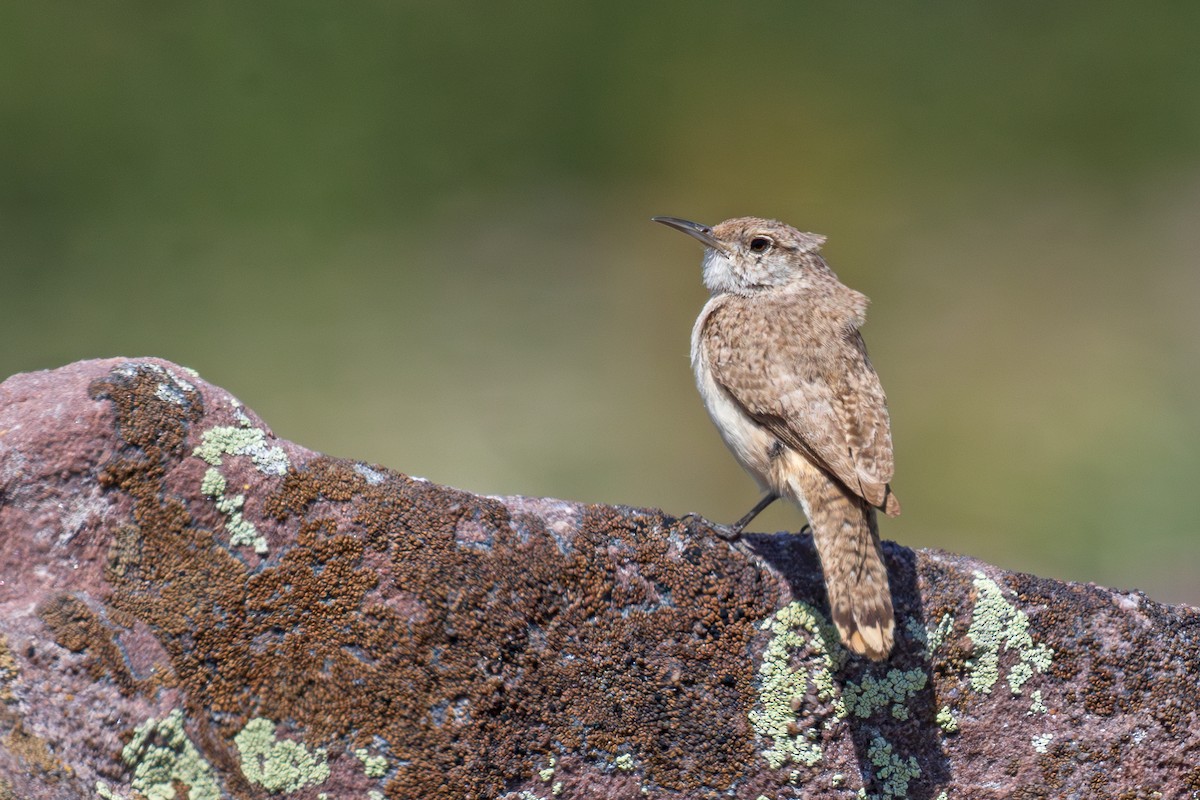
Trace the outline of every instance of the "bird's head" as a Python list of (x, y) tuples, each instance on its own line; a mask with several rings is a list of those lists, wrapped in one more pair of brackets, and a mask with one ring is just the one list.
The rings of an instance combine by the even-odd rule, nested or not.
[(754, 217), (743, 217), (731, 219), (712, 227), (672, 217), (658, 216), (652, 220), (690, 235), (706, 245), (702, 265), (705, 285), (715, 294), (725, 292), (748, 295), (801, 281), (813, 270), (829, 271), (817, 254), (826, 237), (802, 232), (782, 222)]

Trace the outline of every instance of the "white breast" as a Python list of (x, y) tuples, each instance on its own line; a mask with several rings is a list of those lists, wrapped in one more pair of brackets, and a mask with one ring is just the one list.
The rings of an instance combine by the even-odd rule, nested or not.
[(693, 329), (691, 345), (691, 360), (698, 388), (708, 413), (719, 431), (725, 443), (739, 462), (752, 476), (764, 490), (771, 490), (770, 449), (775, 441), (774, 437), (750, 418), (723, 387), (714, 379), (702, 335), (703, 324), (713, 307), (715, 300), (710, 300), (701, 313)]

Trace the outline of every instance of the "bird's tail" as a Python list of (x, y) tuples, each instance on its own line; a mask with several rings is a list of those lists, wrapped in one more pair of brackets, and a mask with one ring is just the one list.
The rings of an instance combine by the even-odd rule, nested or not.
[(889, 656), (893, 646), (894, 614), (887, 572), (884, 564), (874, 508), (826, 476), (810, 473), (805, 478), (802, 489), (806, 514), (814, 532), (814, 540), (822, 566), (833, 621), (844, 643), (848, 648), (873, 660), (884, 660)]

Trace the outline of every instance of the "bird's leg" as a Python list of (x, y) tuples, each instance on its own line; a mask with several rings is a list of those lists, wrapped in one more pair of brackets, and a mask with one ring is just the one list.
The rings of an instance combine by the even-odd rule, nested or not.
[(779, 498), (775, 493), (767, 493), (747, 514), (731, 525), (719, 525), (715, 524), (711, 527), (719, 537), (728, 541), (734, 541), (740, 538), (745, 528), (763, 511)]
[(728, 541), (736, 541), (740, 538), (745, 528), (763, 511), (779, 498), (776, 494), (768, 493), (746, 514), (736, 522), (731, 525), (715, 523), (705, 519), (698, 514), (690, 513), (682, 518), (690, 524), (701, 523), (711, 530), (719, 537)]
[(767, 493), (754, 507), (730, 527), (739, 534), (761, 513), (778, 499), (778, 495), (771, 493)]

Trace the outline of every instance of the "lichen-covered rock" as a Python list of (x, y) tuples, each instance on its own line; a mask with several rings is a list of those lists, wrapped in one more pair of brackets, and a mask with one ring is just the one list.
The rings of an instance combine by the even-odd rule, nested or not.
[(13, 376), (0, 390), (0, 798), (509, 798), (1007, 798), (1183, 798), (1200, 791), (1200, 613), (1129, 594), (1011, 574), (950, 554), (885, 547), (898, 613), (897, 651), (882, 665), (849, 656), (829, 627), (813, 544), (805, 535), (753, 535), (732, 547), (697, 523), (646, 510), (523, 498), (480, 497), (361, 463), (329, 458), (280, 440), (231, 396), (170, 362), (144, 359), (81, 362), (56, 371)]

